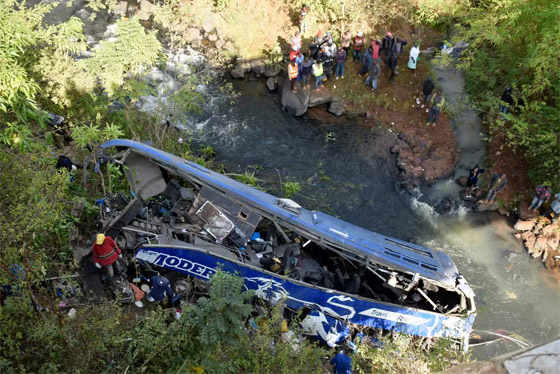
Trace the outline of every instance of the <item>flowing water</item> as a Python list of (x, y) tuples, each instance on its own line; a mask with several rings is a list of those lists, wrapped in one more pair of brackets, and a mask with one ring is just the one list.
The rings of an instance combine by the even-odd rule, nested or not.
[[(541, 264), (528, 258), (521, 242), (513, 237), (512, 222), (494, 213), (476, 214), (462, 206), (459, 196), (460, 188), (450, 179), (408, 194), (396, 191), (394, 177), (397, 173), (394, 159), (388, 151), (396, 135), (383, 129), (372, 128), (351, 120), (327, 117), (319, 122), (308, 118), (295, 118), (282, 111), (277, 95), (268, 92), (261, 81), (235, 81), (234, 86), (241, 94), (233, 105), (221, 95), (211, 99), (202, 116), (183, 124), (198, 144), (210, 144), (216, 150), (216, 158), (225, 164), (227, 170), (235, 173), (254, 172), (272, 193), (281, 194), (280, 181), (299, 181), (303, 190), (293, 198), (308, 208), (321, 210), (368, 229), (405, 240), (411, 240), (449, 254), (477, 294), (478, 315), (474, 326), (475, 330), (505, 330), (516, 333), (534, 344), (550, 340), (560, 334), (560, 288), (557, 280), (544, 270)], [(484, 159), (484, 146), (480, 134), (480, 125), (476, 112), (467, 106), (462, 75), (451, 66), (435, 70), (437, 80), (455, 114), (452, 124), (464, 153), (453, 177), (466, 176), (468, 167)], [(70, 9), (63, 3), (45, 19), (49, 23), (58, 23), (72, 15), (80, 16), (86, 23), (85, 31), (92, 46), (101, 37), (108, 24), (108, 17), (101, 15), (92, 22), (88, 20), (89, 14), (81, 9), (81, 3), (77, 0)], [(485, 358), (519, 347), (500, 343), (473, 349), (474, 357)], [(444, 196), (453, 201), (452, 212), (442, 215), (437, 214), (434, 209)], [(173, 87), (179, 86), (171, 76), (158, 72), (163, 84)], [(151, 105), (158, 99), (151, 97)], [(40, 1), (30, 0), (30, 5)]]

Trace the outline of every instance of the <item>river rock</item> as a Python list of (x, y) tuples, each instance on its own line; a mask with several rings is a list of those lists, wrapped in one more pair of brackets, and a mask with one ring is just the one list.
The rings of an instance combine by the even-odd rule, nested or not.
[(518, 220), (514, 226), (514, 230), (515, 229), (519, 231), (528, 231), (532, 230), (535, 225), (535, 223), (534, 221), (530, 221)]
[(341, 116), (344, 112), (345, 110), (345, 106), (343, 102), (339, 100), (332, 100), (329, 106), (328, 111), (333, 114), (337, 116)]
[(264, 75), (266, 70), (266, 64), (264, 60), (260, 59), (257, 59), (251, 62), (251, 71), (257, 75), (258, 76)]
[(271, 77), (266, 80), (266, 84), (267, 88), (271, 91), (274, 91), (276, 88), (277, 80), (275, 78)]
[(204, 19), (202, 23), (202, 28), (206, 33), (210, 33), (212, 31), (216, 28), (216, 22), (213, 14), (208, 14)]
[(455, 180), (455, 181), (458, 185), (462, 187), (466, 187), (466, 184), (468, 177), (462, 177)]
[(224, 45), (223, 47), (224, 49), (229, 51), (233, 51), (235, 50), (235, 46), (234, 45), (231, 41), (227, 41)]
[(213, 34), (209, 34), (208, 36), (208, 40), (212, 42), (214, 42), (218, 40), (218, 39), (217, 35)]
[(121, 15), (126, 15), (128, 6), (128, 3), (124, 1), (120, 1), (115, 7), (112, 12), (116, 15), (123, 16)]
[(224, 47), (225, 43), (226, 42), (222, 39), (218, 39), (215, 44), (215, 47), (218, 49), (220, 49)]
[(157, 8), (157, 6), (153, 4), (146, 0), (142, 0), (141, 2), (140, 0), (140, 9), (137, 14), (137, 15), (141, 21), (142, 20), (146, 21), (150, 19), (152, 15), (156, 12)]
[(296, 93), (291, 92), (291, 87), (289, 79), (281, 77), (278, 81), (278, 89), (280, 94), (281, 102), (283, 109), (287, 111), (290, 115), (297, 116), (301, 116), (306, 112), (309, 105), (310, 95), (302, 90), (301, 89)]
[(275, 77), (279, 75), (282, 70), (281, 69), (281, 68), (275, 65), (267, 65), (265, 69), (265, 77)]
[(251, 67), (250, 63), (246, 62), (239, 62), (236, 66), (231, 72), (231, 74), (233, 78), (240, 78), (242, 79), (246, 73), (250, 71)]
[(185, 32), (185, 37), (186, 41), (192, 44), (198, 43), (202, 40), (202, 36), (200, 31), (198, 28), (192, 27), (188, 28), (186, 34)]
[(312, 89), (309, 95), (309, 107), (317, 106), (320, 105), (330, 103), (332, 99), (331, 91), (323, 86), (321, 86), (319, 91), (315, 90)]

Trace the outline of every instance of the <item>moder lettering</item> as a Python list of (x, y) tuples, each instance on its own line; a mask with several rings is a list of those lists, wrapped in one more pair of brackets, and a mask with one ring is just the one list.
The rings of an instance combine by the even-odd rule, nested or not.
[(156, 259), (152, 261), (152, 258), (146, 260), (154, 264), (155, 265), (177, 270), (184, 273), (188, 273), (196, 277), (202, 278), (208, 280), (216, 271), (211, 268), (201, 264), (193, 262), (189, 260), (165, 254), (158, 253)]

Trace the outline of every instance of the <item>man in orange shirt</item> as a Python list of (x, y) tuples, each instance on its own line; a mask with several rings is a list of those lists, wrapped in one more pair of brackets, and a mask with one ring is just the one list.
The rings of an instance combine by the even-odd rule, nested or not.
[(115, 271), (119, 271), (117, 259), (122, 258), (121, 251), (112, 238), (108, 237), (101, 233), (96, 236), (96, 241), (93, 245), (92, 249), (95, 266), (100, 269), (103, 267), (107, 272), (107, 279), (110, 283), (113, 278)]

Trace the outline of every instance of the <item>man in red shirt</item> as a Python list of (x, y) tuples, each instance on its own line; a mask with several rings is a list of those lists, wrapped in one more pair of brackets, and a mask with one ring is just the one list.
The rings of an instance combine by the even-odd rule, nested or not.
[(107, 272), (108, 281), (111, 282), (113, 278), (115, 270), (118, 271), (118, 265), (117, 261), (121, 255), (121, 251), (112, 238), (108, 237), (101, 233), (96, 236), (96, 241), (93, 245), (92, 249), (95, 266), (100, 269), (103, 267)]
[(381, 40), (375, 40), (371, 42), (372, 52), (372, 60), (378, 60), (378, 62), (380, 61), (379, 59), (380, 41)]

